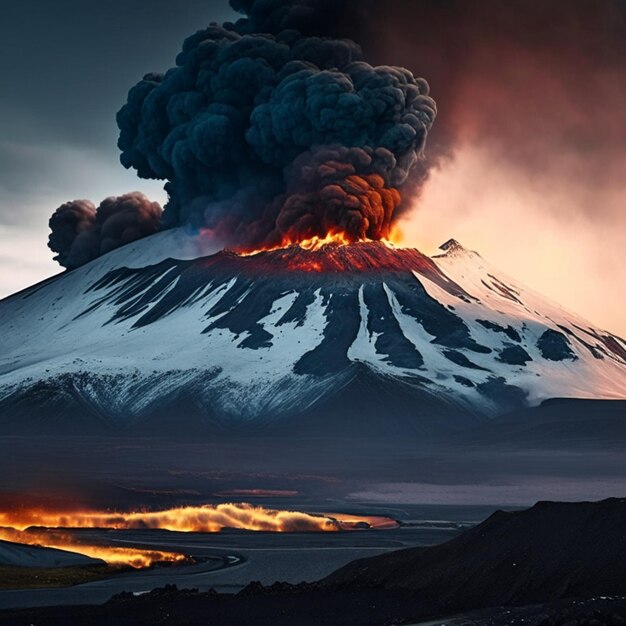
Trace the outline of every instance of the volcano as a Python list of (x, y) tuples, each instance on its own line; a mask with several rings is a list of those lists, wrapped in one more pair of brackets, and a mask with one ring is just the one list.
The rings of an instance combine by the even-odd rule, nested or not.
[(435, 257), (376, 241), (306, 250), (298, 246), (243, 255), (226, 250), (203, 256), (171, 241), (185, 238), (169, 230), (117, 250), (78, 269), (60, 275), (0, 301), (0, 414), (5, 431), (69, 428), (74, 431), (102, 429), (115, 431), (206, 428), (218, 430), (319, 427), (437, 432), (468, 427), (491, 418), (553, 397), (618, 398), (626, 397), (626, 343), (506, 277), (477, 254), (450, 239)]

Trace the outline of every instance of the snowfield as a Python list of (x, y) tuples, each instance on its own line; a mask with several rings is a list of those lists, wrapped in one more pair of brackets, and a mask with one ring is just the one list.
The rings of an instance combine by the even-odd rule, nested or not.
[[(416, 251), (388, 248), (380, 243), (354, 244), (351, 251), (334, 250), (335, 256), (357, 253), (363, 266), (347, 271), (300, 271), (298, 264), (321, 252), (277, 251), (249, 257), (214, 251), (180, 231), (167, 231), (122, 248), (76, 270), (62, 274), (0, 301), (0, 413), (8, 425), (27, 415), (89, 415), (116, 427), (149, 421), (166, 410), (194, 412), (204, 421), (224, 426), (280, 422), (332, 408), (347, 413), (359, 385), (406, 401), (403, 410), (417, 423), (428, 412), (444, 415), (445, 410), (482, 419), (553, 397), (626, 398), (626, 343), (511, 279), (453, 240), (443, 246), (443, 253), (431, 259)], [(370, 409), (384, 413), (384, 405)]]

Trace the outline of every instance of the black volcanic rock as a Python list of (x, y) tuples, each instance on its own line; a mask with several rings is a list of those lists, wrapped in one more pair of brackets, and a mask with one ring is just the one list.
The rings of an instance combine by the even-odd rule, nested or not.
[(337, 571), (323, 582), (330, 588), (357, 588), (368, 587), (407, 591), (422, 599), (425, 604), (437, 604), (441, 613), (450, 613), (489, 606), (534, 604), (564, 598), (583, 598), (626, 595), (626, 499), (611, 499), (600, 502), (562, 503), (541, 502), (529, 509), (518, 512), (497, 512), (480, 525), (444, 544), (427, 548), (413, 548), (354, 562)]
[(568, 341), (564, 334), (549, 328), (541, 336), (537, 342), (537, 345), (541, 352), (544, 358), (554, 361), (559, 361), (567, 359), (574, 360), (577, 358), (572, 351)]
[(532, 357), (520, 346), (509, 344), (502, 349), (497, 359), (502, 362), (513, 365), (525, 365), (527, 362), (532, 361)]
[(506, 327), (491, 321), (487, 320), (477, 319), (476, 321), (480, 324), (485, 328), (489, 329), (495, 332), (503, 333), (513, 340), (519, 343), (522, 340), (519, 333), (510, 325)]

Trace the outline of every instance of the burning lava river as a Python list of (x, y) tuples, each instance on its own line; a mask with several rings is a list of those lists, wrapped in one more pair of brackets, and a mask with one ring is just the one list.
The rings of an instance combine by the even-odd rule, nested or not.
[(156, 563), (178, 563), (189, 562), (190, 558), (181, 552), (99, 545), (71, 531), (83, 529), (134, 530), (161, 530), (188, 533), (218, 533), (225, 529), (233, 529), (274, 533), (321, 533), (374, 529), (388, 529), (397, 527), (398, 523), (391, 518), (379, 516), (361, 516), (345, 514), (319, 514), (266, 508), (244, 503), (224, 503), (215, 505), (190, 506), (154, 511), (115, 512), (91, 510), (60, 510), (22, 509), (0, 512), (0, 540), (71, 551), (104, 561), (111, 565), (128, 566), (138, 569), (147, 568)]

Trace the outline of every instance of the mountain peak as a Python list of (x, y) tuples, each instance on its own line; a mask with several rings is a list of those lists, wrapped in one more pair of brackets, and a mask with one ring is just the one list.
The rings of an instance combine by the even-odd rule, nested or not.
[(115, 249), (107, 261), (100, 260), (0, 303), (0, 422), (6, 432), (28, 432), (29, 428), (81, 430), (162, 428), (168, 433), (175, 416), (178, 430), (210, 429), (214, 432), (288, 426), (335, 428), (335, 423), (375, 432), (446, 432), (553, 397), (620, 398), (626, 396), (626, 344), (505, 278), (455, 242), (447, 242), (439, 258), (433, 259), (414, 249), (390, 247), (383, 242), (332, 243), (310, 251), (297, 246), (246, 254), (225, 250), (207, 256), (158, 260), (140, 248), (162, 246), (163, 239), (135, 242), (136, 253)]
[(467, 251), (456, 239), (452, 238), (441, 245), (440, 244), (439, 249), (447, 252), (456, 250), (461, 251)]
[(445, 256), (476, 255), (480, 256), (475, 251), (469, 250), (463, 246), (460, 242), (453, 238), (451, 238), (438, 247), (445, 253), (437, 256)]

